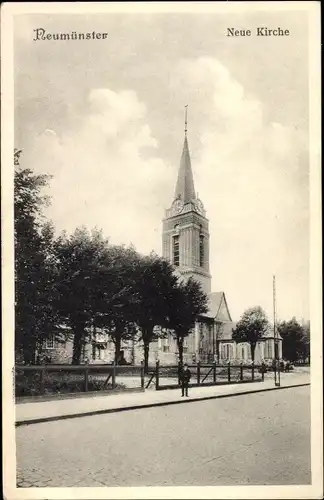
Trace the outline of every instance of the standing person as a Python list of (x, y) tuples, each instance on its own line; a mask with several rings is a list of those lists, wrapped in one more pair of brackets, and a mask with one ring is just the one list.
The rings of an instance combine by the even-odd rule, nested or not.
[(189, 369), (187, 364), (184, 364), (183, 369), (181, 373), (181, 381), (182, 397), (186, 396), (187, 398), (188, 396), (188, 386), (190, 381), (191, 375), (191, 373)]

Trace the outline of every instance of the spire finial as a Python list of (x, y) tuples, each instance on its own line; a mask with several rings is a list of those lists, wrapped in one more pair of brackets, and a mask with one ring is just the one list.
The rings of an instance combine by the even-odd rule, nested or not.
[(179, 194), (182, 201), (185, 203), (196, 199), (190, 157), (187, 135), (187, 111), (188, 105), (185, 106), (185, 134), (182, 153), (181, 158), (176, 187), (174, 199), (176, 199)]
[(184, 129), (185, 133), (185, 136), (187, 136), (187, 111), (188, 105), (185, 105), (185, 131)]

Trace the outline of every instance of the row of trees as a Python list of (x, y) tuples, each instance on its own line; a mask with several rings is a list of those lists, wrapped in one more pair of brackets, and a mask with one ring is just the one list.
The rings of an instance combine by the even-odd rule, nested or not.
[[(141, 255), (132, 247), (110, 245), (101, 232), (96, 230), (90, 232), (80, 227), (69, 237), (65, 232), (56, 238), (53, 226), (42, 216), (42, 209), (49, 201), (43, 193), (51, 178), (46, 175), (35, 175), (31, 170), (20, 168), (19, 161), (21, 151), (15, 150), (15, 271), (16, 315), (16, 346), (26, 363), (34, 363), (36, 352), (46, 339), (54, 334), (57, 340), (66, 340), (66, 326), (73, 341), (73, 364), (80, 363), (82, 349), (90, 339), (90, 333), (95, 328), (102, 330), (114, 342), (116, 361), (119, 357), (122, 342), (133, 338), (143, 341), (145, 365), (147, 369), (150, 343), (170, 331), (176, 337), (181, 363), (183, 356), (183, 341), (193, 327), (198, 316), (207, 312), (207, 297), (202, 291), (199, 284), (191, 279), (185, 283), (176, 277), (170, 264), (153, 253), (148, 256)], [(309, 359), (310, 343), (309, 324), (301, 325), (294, 319), (277, 324), (278, 331), (283, 339), (283, 357), (293, 362), (302, 359)], [(258, 342), (269, 328), (269, 322), (262, 308), (254, 307), (245, 312), (233, 331), (232, 337), (236, 342), (250, 342), (252, 359)]]
[[(293, 362), (300, 361), (310, 361), (310, 326), (309, 322), (305, 324), (299, 324), (295, 317), (289, 321), (284, 321), (280, 322), (276, 325), (277, 331), (282, 338), (282, 357), (286, 360)], [(254, 362), (255, 352), (257, 343), (266, 333), (269, 330), (270, 324), (265, 313), (261, 307), (255, 307), (246, 310), (233, 330), (232, 337), (236, 342), (246, 342), (250, 344), (251, 350), (251, 357)]]
[(148, 256), (141, 255), (132, 247), (114, 246), (97, 230), (89, 231), (80, 227), (71, 235), (63, 233), (56, 238), (53, 226), (42, 216), (42, 209), (49, 201), (43, 194), (43, 188), (49, 184), (50, 176), (36, 175), (29, 169), (22, 169), (19, 164), (20, 151), (15, 150), (15, 252), (16, 334), (16, 347), (21, 354), (25, 363), (34, 363), (37, 351), (46, 339), (54, 335), (58, 341), (66, 340), (67, 327), (73, 341), (73, 364), (79, 364), (83, 347), (90, 341), (90, 332), (97, 328), (105, 332), (115, 345), (115, 357), (119, 358), (122, 341), (133, 338), (143, 341), (145, 367), (147, 371), (150, 343), (170, 331), (176, 339), (181, 363), (183, 355), (183, 341), (193, 327), (197, 317), (207, 311), (207, 297), (197, 282), (192, 279), (185, 282), (175, 276), (172, 265), (153, 253)]

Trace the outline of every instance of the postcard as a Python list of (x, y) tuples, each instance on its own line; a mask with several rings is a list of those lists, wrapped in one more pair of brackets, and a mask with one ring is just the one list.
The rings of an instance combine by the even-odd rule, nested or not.
[(6, 499), (175, 498), (301, 498), (323, 498), (322, 415), (322, 378), (320, 96), (320, 2), (241, 2), (163, 2), (5, 3), (2, 8), (2, 194), (3, 353), (4, 487)]

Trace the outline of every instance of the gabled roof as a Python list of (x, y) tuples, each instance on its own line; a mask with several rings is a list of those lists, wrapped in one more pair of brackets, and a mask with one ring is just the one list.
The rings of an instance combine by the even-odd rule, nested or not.
[(232, 321), (232, 319), (228, 307), (226, 299), (224, 292), (214, 292), (209, 294), (208, 298), (209, 300), (209, 310), (207, 316), (215, 318), (216, 320), (225, 321)]
[(221, 303), (222, 297), (223, 292), (213, 292), (208, 295), (208, 304), (209, 310), (208, 315), (211, 316), (216, 317)]
[(188, 145), (187, 136), (185, 136), (183, 148), (178, 175), (174, 199), (181, 199), (185, 203), (190, 201), (196, 199), (191, 163), (189, 149)]

